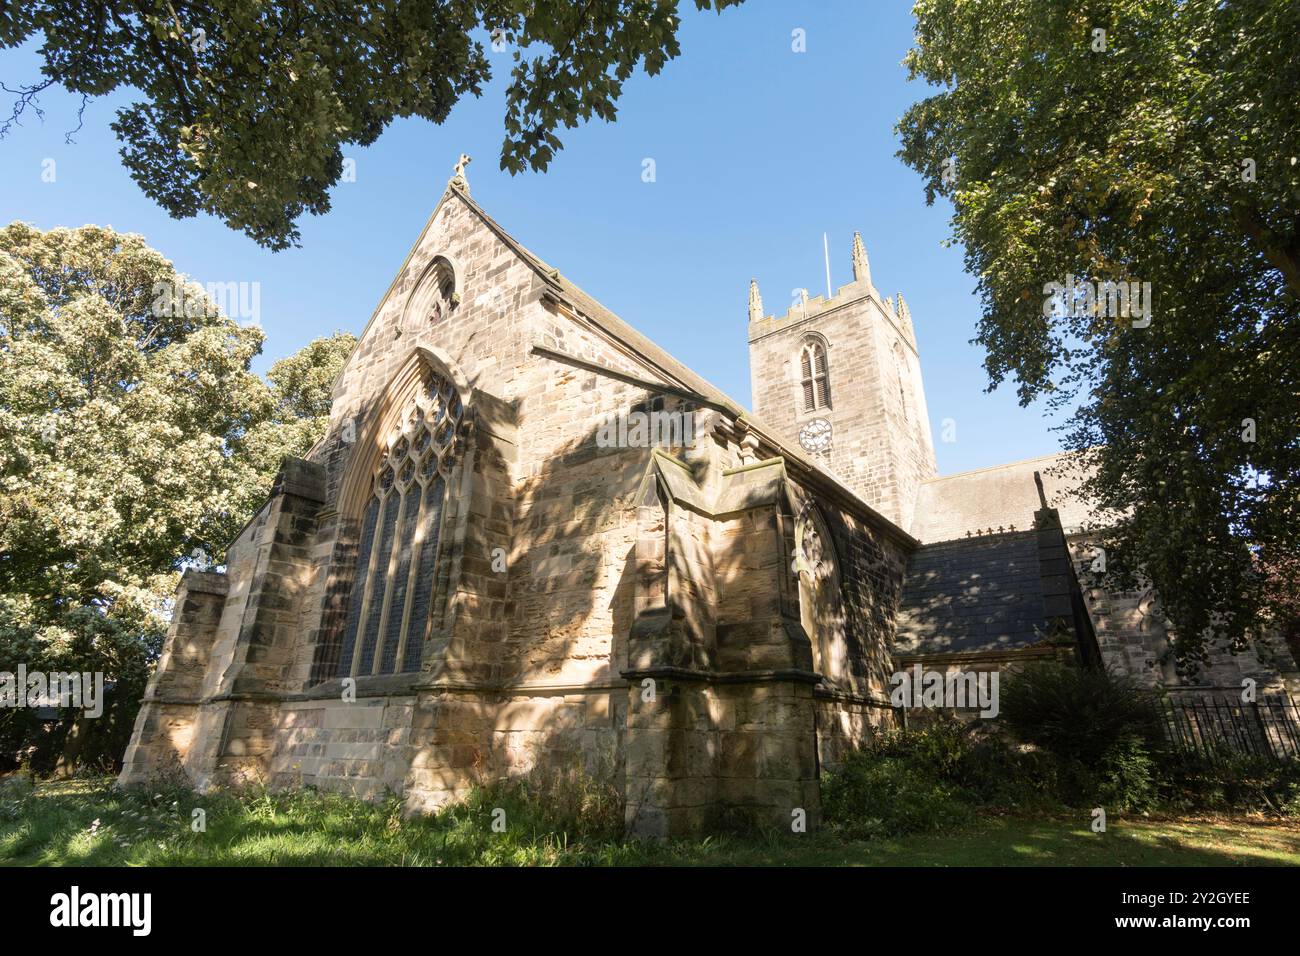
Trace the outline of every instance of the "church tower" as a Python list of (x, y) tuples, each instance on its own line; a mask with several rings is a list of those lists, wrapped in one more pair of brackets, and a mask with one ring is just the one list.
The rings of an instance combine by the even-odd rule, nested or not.
[(756, 280), (750, 283), (748, 334), (754, 416), (788, 441), (799, 446), (879, 512), (905, 530), (911, 527), (919, 483), (936, 475), (936, 465), (916, 343), (909, 308), (900, 293), (896, 302), (880, 296), (873, 284), (866, 252), (859, 234), (855, 232), (852, 250), (853, 282), (839, 288), (831, 298), (808, 296), (806, 288), (793, 291), (790, 307), (781, 315), (765, 315)]

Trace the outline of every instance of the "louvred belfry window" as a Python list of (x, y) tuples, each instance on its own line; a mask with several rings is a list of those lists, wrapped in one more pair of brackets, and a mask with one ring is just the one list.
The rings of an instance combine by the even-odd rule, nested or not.
[(831, 408), (827, 354), (825, 346), (821, 341), (812, 340), (805, 343), (801, 349), (800, 362), (803, 408), (803, 412), (812, 412)]
[(403, 427), (392, 436), (376, 476), (373, 493), (362, 514), (356, 570), (344, 626), (338, 677), (375, 675), (419, 671), (434, 598), (440, 534), (448, 480), (457, 456), (457, 439), (464, 410), (457, 390), (441, 376), (433, 375), (425, 391), (405, 417)]

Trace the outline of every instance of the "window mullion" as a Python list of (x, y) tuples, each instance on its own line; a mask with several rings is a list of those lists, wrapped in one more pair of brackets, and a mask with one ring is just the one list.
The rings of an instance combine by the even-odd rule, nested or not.
[[(378, 624), (372, 658), (371, 675), (378, 675), (382, 668), (383, 646), (389, 614), (391, 609), (391, 600), (394, 589), (393, 582), (401, 550), (401, 530), (404, 513), (409, 506), (409, 494), (402, 493), (398, 512), (395, 518), (387, 565), (383, 575), (385, 584), (381, 614)], [(395, 486), (390, 494), (398, 493)]]
[(398, 644), (395, 652), (394, 665), (394, 673), (401, 672), (405, 651), (409, 638), (410, 617), (420, 570), (420, 555), (427, 529), (428, 515), (424, 500), (427, 496), (425, 486), (416, 481), (411, 484), (407, 491), (408, 496), (415, 493), (415, 504), (418, 509), (415, 533), (409, 545), (410, 560), (404, 598)]
[(376, 520), (365, 576), (365, 585), (356, 633), (353, 638), (353, 647), (349, 673), (353, 677), (358, 676), (358, 667), (365, 636), (367, 620), (373, 592), (377, 570), (379, 545), (381, 536), (383, 515), (387, 496), (379, 498), (376, 514)]

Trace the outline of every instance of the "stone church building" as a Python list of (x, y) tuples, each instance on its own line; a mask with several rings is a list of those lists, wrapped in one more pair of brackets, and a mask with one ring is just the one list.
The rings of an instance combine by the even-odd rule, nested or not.
[[(1167, 636), (1151, 594), (1106, 593), (1088, 585), (1085, 510), (1052, 458), (939, 477), (912, 318), (905, 301), (878, 293), (860, 237), (852, 245), (853, 280), (829, 298), (808, 297), (780, 316), (766, 315), (755, 283), (748, 297), (752, 414), (707, 383), (518, 243), (471, 198), (461, 165), (379, 304), (336, 383), (329, 431), (302, 460), (286, 460), (269, 499), (229, 548), (223, 572), (186, 572), (178, 588), (173, 622), (124, 761), (123, 784), (179, 769), (198, 787), (254, 777), (278, 787), (314, 786), (372, 796), (397, 791), (411, 810), (434, 810), (481, 781), (538, 768), (576, 767), (609, 780), (624, 794), (629, 833), (654, 836), (694, 831), (727, 816), (787, 828), (797, 810), (818, 821), (820, 774), (876, 727), (894, 726), (889, 677), (903, 667), (987, 669), (1045, 657), (1107, 663), (1159, 685), (1179, 680), (1166, 663)], [(1273, 688), (1297, 678), (1285, 646), (1215, 660), (1207, 680), (1229, 688), (1248, 675)]]

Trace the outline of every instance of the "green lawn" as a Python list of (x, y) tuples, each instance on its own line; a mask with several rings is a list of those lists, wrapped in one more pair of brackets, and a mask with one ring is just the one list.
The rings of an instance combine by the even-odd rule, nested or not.
[[(28, 794), (15, 787), (0, 788), (0, 863), (7, 865), (536, 865), (599, 864), (670, 865), (956, 865), (1300, 865), (1300, 824), (1241, 818), (1210, 820), (1112, 819), (1107, 834), (1092, 834), (1087, 813), (1072, 817), (989, 816), (955, 831), (890, 840), (844, 841), (831, 834), (773, 834), (651, 844), (607, 840), (579, 841), (540, 831), (528, 822), (528, 810), (509, 808), (507, 832), (493, 833), (489, 806), (456, 807), (431, 818), (402, 819), (396, 801), (377, 805), (316, 793), (200, 796), (181, 791), (152, 793), (117, 791), (108, 780), (44, 783)], [(191, 830), (195, 807), (206, 812), (206, 833)]]

